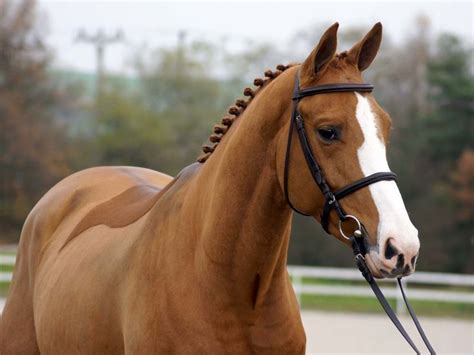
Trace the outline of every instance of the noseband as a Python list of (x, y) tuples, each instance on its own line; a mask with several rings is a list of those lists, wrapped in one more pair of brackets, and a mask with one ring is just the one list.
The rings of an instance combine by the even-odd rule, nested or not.
[[(416, 353), (421, 354), (399, 320), (378, 286), (367, 265), (364, 257), (367, 253), (366, 245), (364, 241), (365, 231), (359, 220), (354, 216), (346, 214), (339, 202), (343, 198), (369, 185), (382, 181), (396, 180), (396, 175), (392, 172), (378, 172), (355, 181), (335, 191), (330, 187), (325, 178), (322, 170), (315, 157), (305, 129), (304, 120), (298, 109), (299, 101), (305, 97), (323, 94), (346, 92), (372, 92), (374, 87), (370, 84), (342, 83), (319, 85), (303, 89), (299, 88), (299, 73), (297, 71), (292, 99), (292, 111), (285, 159), (284, 174), (284, 193), (287, 202), (292, 209), (302, 215), (309, 216), (309, 214), (302, 212), (293, 205), (289, 197), (288, 185), (290, 164), (290, 157), (294, 127), (295, 126), (306, 162), (314, 181), (321, 191), (325, 200), (321, 218), (321, 225), (328, 234), (330, 212), (335, 209), (339, 218), (339, 230), (342, 236), (351, 242), (357, 266), (373, 291), (382, 307), (390, 319)], [(435, 354), (435, 351), (429, 342), (412, 308), (407, 299), (401, 283), (401, 278), (397, 279), (404, 301), (419, 333), (431, 354)], [(351, 237), (346, 236), (342, 229), (342, 223), (350, 219), (355, 221), (357, 226)]]

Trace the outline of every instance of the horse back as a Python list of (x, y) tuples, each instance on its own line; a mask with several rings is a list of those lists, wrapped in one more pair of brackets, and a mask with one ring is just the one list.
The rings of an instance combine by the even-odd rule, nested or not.
[[(117, 227), (129, 224), (148, 211), (159, 192), (172, 180), (170, 176), (148, 169), (133, 167), (98, 167), (84, 170), (67, 177), (48, 191), (32, 210), (25, 223), (24, 229), (28, 229), (30, 223), (35, 225), (35, 231), (26, 235), (22, 232), (20, 243), (20, 253), (23, 240), (33, 238), (31, 234), (35, 234), (35, 238), (41, 244), (40, 249), (42, 250), (48, 245), (54, 242), (61, 244), (61, 250), (66, 243), (90, 227), (101, 224)], [(63, 239), (55, 241), (54, 238)], [(34, 241), (28, 241), (30, 245)]]

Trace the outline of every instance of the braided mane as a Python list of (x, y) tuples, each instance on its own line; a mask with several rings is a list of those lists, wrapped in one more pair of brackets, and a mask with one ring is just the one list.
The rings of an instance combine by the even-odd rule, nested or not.
[(243, 95), (249, 98), (247, 100), (241, 99), (237, 99), (234, 105), (229, 108), (227, 114), (222, 118), (220, 124), (216, 124), (213, 128), (213, 134), (210, 135), (209, 140), (210, 144), (207, 144), (202, 147), (203, 154), (196, 160), (200, 163), (204, 163), (214, 151), (223, 137), (227, 132), (230, 127), (237, 118), (251, 102), (258, 92), (271, 81), (293, 65), (288, 65), (278, 64), (275, 71), (270, 70), (266, 70), (264, 74), (265, 78), (256, 78), (253, 83), (257, 87), (254, 89), (248, 87), (243, 90)]

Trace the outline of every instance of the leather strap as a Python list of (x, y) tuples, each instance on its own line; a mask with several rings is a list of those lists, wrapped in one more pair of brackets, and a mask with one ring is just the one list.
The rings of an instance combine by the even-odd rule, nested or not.
[(312, 152), (312, 148), (309, 140), (305, 132), (304, 123), (302, 117), (298, 115), (296, 118), (296, 125), (297, 131), (307, 165), (314, 180), (319, 187), (324, 196), (325, 200), (328, 201), (328, 200), (332, 201), (332, 208), (336, 210), (340, 218), (343, 219), (346, 214), (344, 213), (342, 209), (326, 181), (324, 177), (321, 169), (314, 156)]
[(404, 290), (402, 285), (401, 278), (397, 278), (397, 281), (404, 300), (406, 306), (417, 329), (423, 341), (431, 354), (436, 354), (436, 353), (429, 341), (421, 325), (418, 320), (416, 315), (407, 298)]
[[(334, 192), (334, 196), (337, 201), (352, 193), (353, 193), (362, 188), (374, 183), (381, 181), (396, 180), (396, 174), (392, 172), (378, 172), (358, 180)], [(323, 228), (327, 231), (328, 227), (329, 219), (329, 215), (331, 211), (334, 207), (334, 203), (326, 199), (321, 217), (321, 223)]]
[[(421, 353), (416, 346), (408, 334), (383, 294), (367, 266), (364, 256), (366, 252), (364, 247), (361, 248), (362, 238), (351, 237), (353, 251), (355, 256), (356, 264), (365, 279), (368, 283), (380, 304), (389, 318), (407, 342), (415, 352), (418, 355)], [(398, 284), (402, 293), (405, 303), (419, 333), (428, 349), (432, 355), (437, 354), (429, 342), (418, 320), (414, 311), (409, 304), (402, 286), (401, 279), (398, 277)]]
[(369, 285), (374, 293), (385, 312), (395, 326), (407, 342), (415, 352), (416, 354), (420, 355), (421, 353), (416, 346), (406, 331), (393, 310), (387, 301), (380, 289), (378, 285), (372, 277), (371, 281), (368, 281)]
[(360, 92), (372, 92), (374, 87), (373, 85), (369, 84), (364, 84), (342, 83), (336, 83), (334, 84), (330, 84), (320, 85), (299, 90), (293, 94), (293, 100), (299, 100), (304, 97), (320, 94), (326, 93), (347, 92), (355, 91)]
[(397, 177), (395, 173), (391, 172), (377, 172), (354, 182), (334, 192), (335, 199), (341, 199), (346, 196), (362, 188), (377, 182), (391, 180), (396, 180)]
[[(289, 182), (289, 172), (291, 159), (290, 158), (294, 128), (298, 101), (294, 100), (292, 102), (292, 113), (290, 123), (286, 152), (285, 156), (284, 177), (284, 190), (285, 198), (289, 206), (296, 212), (300, 214), (306, 216), (310, 215), (301, 211), (294, 206), (291, 201), (289, 197), (288, 180)], [(299, 88), (299, 84), (298, 75), (296, 75), (295, 83), (293, 92), (296, 93)]]

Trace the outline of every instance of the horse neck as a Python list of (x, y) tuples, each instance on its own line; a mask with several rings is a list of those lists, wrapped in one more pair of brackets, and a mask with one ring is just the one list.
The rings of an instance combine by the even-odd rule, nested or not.
[(250, 300), (249, 292), (256, 297), (270, 289), (272, 282), (281, 275), (287, 280), (286, 271), (287, 254), (291, 224), (291, 211), (286, 203), (278, 180), (275, 161), (278, 135), (283, 133), (283, 126), (290, 118), (291, 97), (293, 82), (294, 70), (289, 69), (271, 82), (256, 97), (231, 128), (209, 160), (203, 165), (196, 182), (200, 213), (199, 219), (201, 224), (199, 240), (202, 247), (200, 257), (207, 280), (216, 284), (211, 287), (226, 285), (225, 289)]

